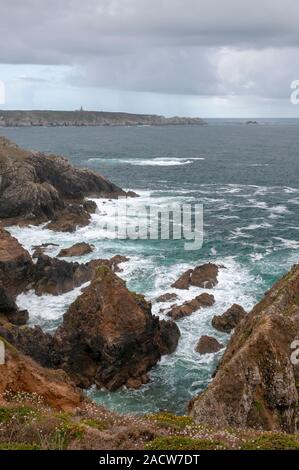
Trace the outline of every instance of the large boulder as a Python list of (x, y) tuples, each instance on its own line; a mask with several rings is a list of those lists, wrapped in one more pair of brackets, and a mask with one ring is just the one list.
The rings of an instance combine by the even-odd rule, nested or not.
[(243, 307), (237, 304), (233, 304), (228, 310), (221, 315), (217, 316), (216, 314), (212, 320), (212, 326), (219, 331), (227, 333), (230, 333), (240, 322), (246, 316), (246, 312)]
[(198, 296), (190, 301), (187, 301), (181, 305), (172, 307), (170, 311), (166, 314), (174, 320), (178, 320), (185, 317), (190, 315), (194, 312), (202, 308), (212, 306), (215, 302), (214, 296), (210, 294), (204, 293)]
[(58, 257), (77, 257), (85, 255), (90, 253), (93, 251), (94, 247), (89, 244), (85, 242), (79, 242), (68, 248), (63, 249), (59, 251)]
[(212, 263), (208, 263), (195, 267), (194, 269), (190, 269), (185, 272), (173, 283), (171, 287), (181, 289), (189, 289), (190, 286), (194, 286), (204, 288), (213, 288), (218, 282), (218, 277), (219, 267)]
[(298, 394), (299, 372), (298, 356), (299, 326), (299, 265), (295, 265), (288, 274), (279, 281), (253, 309), (236, 328), (218, 368), (215, 376), (207, 390), (190, 402), (190, 413), (197, 423), (227, 427), (251, 427), (269, 430), (277, 429), (289, 432), (298, 432), (299, 412), (299, 399)]
[(148, 380), (147, 373), (160, 359), (162, 353), (171, 352), (175, 349), (179, 336), (179, 331), (175, 326), (165, 323), (160, 323), (159, 319), (151, 314), (151, 305), (141, 296), (128, 291), (124, 282), (119, 278), (105, 265), (98, 269), (96, 277), (91, 284), (85, 291), (69, 308), (63, 319), (63, 323), (58, 329), (55, 335), (58, 350), (62, 357), (61, 361), (62, 367), (72, 375), (80, 386), (88, 387), (95, 383), (98, 387), (105, 387), (110, 390), (115, 390), (124, 385), (136, 388)]
[(199, 340), (195, 349), (198, 353), (202, 355), (207, 354), (215, 353), (221, 350), (224, 346), (215, 338), (210, 336), (204, 335)]

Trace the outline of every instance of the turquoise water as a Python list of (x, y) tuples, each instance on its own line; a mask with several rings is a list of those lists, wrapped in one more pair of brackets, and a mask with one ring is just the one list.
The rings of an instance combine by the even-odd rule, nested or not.
[[(279, 276), (286, 272), (293, 263), (298, 262), (299, 185), (298, 180), (299, 120), (267, 121), (258, 126), (247, 126), (235, 121), (214, 120), (204, 127), (76, 128), (52, 128), (0, 129), (0, 134), (5, 134), (23, 146), (68, 156), (74, 164), (89, 167), (102, 173), (120, 186), (137, 191), (141, 197), (133, 201), (136, 206), (150, 203), (162, 207), (169, 202), (195, 202), (204, 204), (204, 244), (200, 251), (184, 251), (184, 241), (157, 241), (103, 240), (99, 228), (99, 217), (108, 216), (113, 202), (97, 200), (102, 216), (95, 215), (90, 226), (79, 230), (74, 234), (56, 234), (38, 227), (11, 230), (28, 249), (39, 242), (56, 241), (62, 248), (83, 239), (96, 245), (96, 251), (83, 259), (124, 254), (131, 258), (124, 266), (123, 276), (130, 288), (143, 293), (150, 299), (170, 290), (170, 285), (186, 268), (208, 261), (224, 264), (225, 268), (221, 270), (217, 287), (212, 291), (216, 299), (215, 305), (178, 322), (182, 335), (177, 351), (172, 356), (167, 356), (151, 371), (151, 382), (138, 391), (122, 390), (114, 393), (92, 390), (88, 392), (95, 400), (120, 412), (144, 412), (166, 409), (181, 413), (185, 411), (188, 400), (207, 386), (213, 371), (223, 351), (215, 355), (200, 356), (193, 350), (201, 334), (212, 334), (225, 344), (230, 337), (214, 331), (210, 324), (213, 315), (221, 313), (235, 301), (249, 310)], [(20, 296), (17, 303), (30, 310), (30, 322), (51, 330), (58, 325), (65, 310), (80, 291), (73, 292), (57, 297), (46, 296), (39, 298), (32, 293)], [(193, 288), (189, 291), (178, 291), (182, 302), (205, 290)], [(50, 248), (48, 253), (56, 256), (58, 248)], [(159, 306), (154, 304), (153, 312), (159, 314)]]

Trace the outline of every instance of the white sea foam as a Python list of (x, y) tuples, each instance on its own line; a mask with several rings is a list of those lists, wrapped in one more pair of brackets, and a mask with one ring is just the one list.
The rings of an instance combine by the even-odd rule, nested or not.
[(193, 163), (193, 161), (200, 160), (205, 160), (205, 158), (201, 157), (180, 158), (172, 157), (157, 157), (150, 159), (109, 159), (95, 158), (91, 158), (87, 161), (93, 162), (91, 161), (98, 161), (115, 164), (115, 163), (122, 164), (127, 164), (135, 166), (177, 166), (188, 165)]

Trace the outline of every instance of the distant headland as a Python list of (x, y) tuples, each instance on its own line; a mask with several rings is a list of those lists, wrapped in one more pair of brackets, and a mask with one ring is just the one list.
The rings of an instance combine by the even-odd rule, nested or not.
[(38, 126), (43, 127), (84, 126), (154, 126), (177, 125), (202, 125), (206, 123), (200, 118), (178, 117), (166, 117), (158, 115), (138, 114), (134, 114), (118, 112), (110, 112), (86, 111), (82, 109), (75, 111), (43, 111), (39, 110), (29, 111), (19, 111), (15, 110), (3, 111), (0, 110), (0, 127), (25, 127)]

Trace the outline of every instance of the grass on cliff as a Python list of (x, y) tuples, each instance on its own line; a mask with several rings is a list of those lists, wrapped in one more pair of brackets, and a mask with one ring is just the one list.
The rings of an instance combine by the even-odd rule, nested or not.
[(233, 429), (219, 429), (197, 424), (189, 416), (177, 416), (167, 412), (156, 413), (142, 417), (126, 416), (118, 416), (91, 403), (87, 403), (83, 407), (72, 412), (64, 412), (51, 409), (45, 405), (42, 398), (34, 394), (19, 393), (6, 396), (7, 405), (0, 407), (0, 450), (40, 450), (89, 449), (99, 450), (103, 449), (120, 450), (140, 449), (151, 450), (224, 450), (228, 449), (237, 450), (299, 450), (299, 436), (276, 432), (261, 432), (250, 429), (243, 430)]

